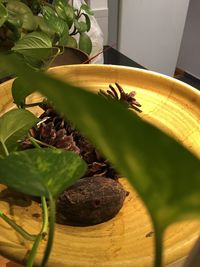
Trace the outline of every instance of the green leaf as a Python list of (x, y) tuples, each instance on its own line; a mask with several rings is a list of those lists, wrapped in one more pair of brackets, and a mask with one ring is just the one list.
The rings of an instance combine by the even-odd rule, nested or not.
[(57, 13), (59, 17), (63, 19), (64, 21), (66, 18), (66, 11), (65, 13), (66, 7), (66, 1), (64, 0), (55, 0), (54, 2), (54, 6)]
[(86, 14), (90, 15), (94, 15), (94, 13), (87, 4), (82, 4), (80, 8), (80, 10), (84, 10), (86, 13)]
[(86, 31), (88, 32), (89, 31), (91, 27), (91, 23), (90, 19), (88, 15), (83, 13), (82, 15), (84, 16), (86, 21), (87, 29)]
[(92, 49), (92, 42), (89, 36), (85, 33), (81, 33), (80, 35), (79, 42), (79, 49), (83, 51), (89, 55), (91, 53)]
[(32, 32), (28, 34), (27, 34), (22, 38), (18, 41), (12, 49), (14, 51), (20, 52), (20, 51), (25, 49), (40, 48), (51, 48), (52, 46), (52, 42), (48, 35), (44, 33), (40, 32)]
[(19, 77), (15, 79), (12, 85), (12, 95), (14, 102), (17, 106), (22, 107), (25, 105), (25, 98), (29, 95), (35, 91), (35, 90), (28, 88), (30, 87), (25, 86), (22, 80)]
[(39, 119), (35, 117), (32, 113), (26, 110), (20, 109), (14, 109), (4, 114), (0, 119), (0, 142), (2, 146), (6, 145), (7, 149), (11, 152), (17, 145), (17, 141), (25, 136), (30, 128), (39, 121)]
[(7, 22), (14, 26), (19, 30), (19, 28), (23, 27), (22, 26), (22, 19), (21, 18), (16, 16), (17, 15), (10, 15), (9, 13), (8, 17), (7, 21), (9, 21)]
[(55, 0), (54, 2), (54, 6), (57, 13), (59, 17), (63, 19), (64, 20), (66, 20), (69, 24), (69, 22), (72, 23), (74, 18), (74, 14), (73, 9), (65, 0)]
[(7, 11), (5, 7), (1, 2), (0, 5), (0, 27), (3, 25), (6, 20), (8, 16), (8, 15)]
[(42, 32), (33, 32), (28, 34), (27, 34), (17, 42), (16, 42), (15, 46), (11, 49), (13, 51), (22, 54), (25, 59), (27, 63), (36, 68), (40, 68), (51, 56), (53, 52), (52, 51), (52, 42), (49, 36), (46, 34)]
[(86, 163), (77, 155), (75, 153), (58, 149), (41, 149), (32, 149), (18, 152), (14, 152), (4, 159), (0, 160), (0, 183), (4, 184), (20, 192), (31, 195), (36, 196), (42, 196), (49, 197), (49, 193), (55, 198), (60, 193), (67, 187), (72, 184), (75, 180), (79, 179), (85, 173), (86, 169)]
[(49, 27), (47, 23), (46, 23), (44, 18), (39, 16), (35, 16), (35, 19), (38, 25), (38, 28), (43, 32), (49, 36), (52, 37), (54, 36), (56, 32), (50, 27)]
[(72, 6), (68, 4), (66, 4), (65, 12), (66, 16), (66, 17), (65, 19), (68, 25), (69, 29), (70, 29), (73, 23), (75, 15), (74, 14), (74, 10)]
[(33, 68), (34, 68), (37, 70), (44, 69), (48, 68), (48, 66), (53, 59), (59, 54), (60, 50), (60, 49), (56, 47), (51, 47), (53, 48), (42, 48), (24, 49), (20, 50), (20, 52), (27, 63), (28, 64)]
[(86, 22), (80, 21), (79, 23), (79, 21), (75, 19), (74, 21), (74, 25), (80, 34), (81, 33), (86, 32), (88, 28), (88, 24), (87, 26)]
[(61, 37), (59, 41), (59, 45), (63, 46), (67, 46), (77, 48), (77, 42), (75, 38), (71, 36), (67, 33)]
[(46, 6), (44, 7), (43, 8), (43, 13), (44, 19), (48, 26), (54, 30), (58, 36), (62, 36), (64, 34), (69, 31), (68, 25), (67, 22), (66, 22), (55, 14), (55, 13), (52, 9), (52, 8)]
[(20, 21), (21, 21), (22, 25), (22, 28), (31, 31), (36, 29), (37, 25), (35, 21), (34, 16), (31, 10), (28, 6), (21, 2), (16, 0), (9, 0), (7, 5), (6, 7), (8, 11), (9, 16), (8, 21), (12, 23), (14, 23), (15, 20)]

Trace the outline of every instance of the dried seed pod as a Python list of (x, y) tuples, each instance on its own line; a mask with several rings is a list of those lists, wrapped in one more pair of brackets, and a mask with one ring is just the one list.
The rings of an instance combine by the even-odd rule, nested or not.
[(66, 190), (59, 197), (57, 203), (57, 222), (63, 224), (73, 225), (80, 226), (85, 226), (98, 224), (106, 221), (112, 218), (119, 212), (128, 193), (125, 191), (120, 183), (112, 179), (106, 177), (96, 176), (91, 177), (87, 177), (79, 180), (73, 185)]

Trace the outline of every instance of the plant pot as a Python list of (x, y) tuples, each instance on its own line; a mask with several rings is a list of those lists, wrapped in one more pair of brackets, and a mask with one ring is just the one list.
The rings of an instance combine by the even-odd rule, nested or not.
[[(72, 66), (62, 66), (51, 69), (49, 73), (79, 86), (83, 86), (95, 92), (100, 89), (107, 89), (109, 84), (118, 81), (128, 93), (134, 89), (137, 93), (137, 99), (142, 105), (142, 118), (148, 121), (179, 140), (197, 155), (200, 156), (200, 143), (199, 126), (200, 114), (199, 110), (200, 98), (199, 92), (187, 85), (174, 79), (149, 71), (131, 68), (101, 65), (76, 65)], [(153, 266), (153, 244), (154, 238), (150, 218), (142, 202), (137, 194), (131, 187), (125, 178), (119, 179), (130, 194), (126, 199), (123, 207), (116, 217), (109, 221), (101, 224), (89, 227), (77, 227), (56, 225), (56, 234), (53, 249), (47, 266), (70, 267), (74, 266), (81, 267), (104, 266), (115, 267), (136, 267)], [(164, 264), (166, 265), (185, 257), (189, 252), (199, 234), (200, 221), (188, 221), (182, 223), (178, 223), (170, 227), (165, 235), (164, 252)], [(38, 204), (32, 201), (31, 205), (22, 199), (21, 204), (3, 192), (5, 187), (1, 185), (0, 202), (0, 210), (13, 217), (17, 223), (24, 227), (30, 232), (34, 234), (38, 233), (41, 225), (40, 208)], [(0, 253), (12, 260), (23, 263), (31, 244), (23, 239), (2, 221), (0, 220), (1, 233), (0, 238)], [(13, 106), (10, 90), (12, 80), (0, 85), (0, 110), (2, 114)], [(36, 264), (40, 263), (45, 244), (43, 240), (37, 255)], [(42, 96), (34, 94), (28, 98), (30, 102), (39, 100)], [(32, 111), (39, 114), (39, 108)]]
[(52, 61), (51, 67), (62, 65), (68, 65), (77, 64), (88, 63), (89, 57), (86, 53), (76, 48), (70, 47), (59, 47), (62, 52), (63, 50), (62, 54), (58, 55), (53, 62)]

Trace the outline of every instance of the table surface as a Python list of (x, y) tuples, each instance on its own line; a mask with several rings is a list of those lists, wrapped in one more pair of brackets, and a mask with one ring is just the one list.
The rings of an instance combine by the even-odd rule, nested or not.
[[(132, 60), (115, 49), (111, 47), (107, 46), (105, 47), (104, 56), (104, 64), (107, 64), (120, 65), (133, 67), (145, 69), (145, 67)], [(189, 84), (199, 90), (200, 90), (200, 80), (191, 75), (187, 73), (186, 73), (181, 77), (177, 79), (180, 80), (188, 84)]]

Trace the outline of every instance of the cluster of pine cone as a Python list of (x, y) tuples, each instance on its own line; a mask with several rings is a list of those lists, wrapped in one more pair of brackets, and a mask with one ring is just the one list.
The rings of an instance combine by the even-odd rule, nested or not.
[[(75, 226), (76, 225), (80, 226), (93, 225), (104, 222), (114, 217), (121, 208), (128, 193), (118, 181), (118, 174), (109, 163), (89, 141), (75, 128), (71, 122), (63, 118), (55, 112), (55, 110), (46, 102), (44, 102), (39, 105), (44, 111), (40, 117), (41, 121), (34, 127), (30, 130), (30, 134), (42, 146), (48, 146), (65, 149), (65, 150), (72, 151), (79, 155), (88, 164), (88, 170), (84, 177), (76, 182), (59, 195), (56, 206), (57, 209), (56, 218), (57, 223), (71, 225)], [(109, 89), (105, 92), (100, 90), (99, 94), (109, 100), (110, 99), (120, 101), (128, 107), (140, 112), (140, 105), (134, 97), (136, 92), (125, 93), (119, 84), (116, 84), (118, 91), (111, 85), (109, 85)], [(24, 149), (33, 147), (30, 137), (25, 140), (23, 140), (21, 144)]]
[[(98, 151), (79, 131), (74, 128), (72, 123), (64, 119), (56, 113), (54, 109), (45, 102), (41, 104), (41, 107), (44, 111), (40, 117), (41, 121), (38, 126), (31, 129), (30, 132), (31, 136), (40, 141), (53, 147), (65, 149), (69, 151), (72, 151), (81, 156), (82, 159), (86, 162), (88, 166), (88, 170), (85, 176), (100, 176), (109, 177), (113, 179), (118, 179), (118, 174), (109, 163)], [(124, 103), (130, 108), (134, 109), (139, 112), (142, 112), (139, 108), (141, 105), (136, 101), (135, 96), (135, 92), (125, 93), (120, 85), (116, 83), (116, 87), (118, 91), (111, 85), (109, 85), (109, 89), (105, 92), (100, 89), (99, 94), (108, 99), (111, 98)], [(30, 148), (33, 144), (27, 139), (22, 142), (23, 149)]]

